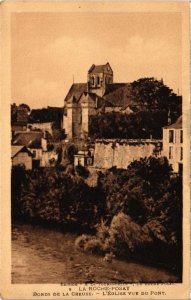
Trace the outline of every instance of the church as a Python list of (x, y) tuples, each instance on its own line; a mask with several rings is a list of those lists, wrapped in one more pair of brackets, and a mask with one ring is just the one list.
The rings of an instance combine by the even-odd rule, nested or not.
[(131, 100), (129, 90), (130, 85), (127, 83), (113, 83), (113, 71), (109, 63), (104, 64), (106, 65), (92, 65), (87, 74), (87, 83), (74, 83), (69, 90), (65, 98), (64, 103), (64, 111), (63, 126), (68, 139), (77, 138), (87, 138), (89, 131), (89, 121), (91, 116), (101, 113), (113, 112), (118, 112), (131, 113), (133, 110), (133, 104), (135, 104), (133, 100)]

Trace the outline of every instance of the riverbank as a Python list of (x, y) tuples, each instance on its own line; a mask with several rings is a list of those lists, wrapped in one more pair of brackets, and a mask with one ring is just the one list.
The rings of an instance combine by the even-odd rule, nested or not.
[(169, 282), (173, 283), (178, 282), (178, 278), (173, 274), (165, 270), (160, 269), (143, 265), (138, 263), (126, 262), (115, 259), (110, 263), (103, 260), (103, 257), (80, 252), (74, 248), (74, 242), (77, 235), (44, 228), (36, 225), (26, 224), (17, 224), (13, 226), (12, 235), (12, 283), (30, 284), (35, 283), (84, 283), (88, 282), (103, 283), (137, 283), (142, 282), (146, 283), (153, 282), (158, 282), (162, 283)]

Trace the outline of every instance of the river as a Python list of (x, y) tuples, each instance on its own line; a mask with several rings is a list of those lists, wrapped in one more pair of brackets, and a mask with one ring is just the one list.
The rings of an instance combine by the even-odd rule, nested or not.
[(122, 261), (115, 259), (111, 263), (103, 261), (103, 257), (80, 252), (74, 248), (74, 242), (78, 235), (48, 229), (43, 227), (26, 224), (18, 224), (13, 226), (12, 235), (12, 283), (83, 283), (87, 282), (104, 283), (120, 283), (125, 282), (129, 283), (150, 282), (178, 282), (176, 276), (164, 270), (136, 263)]

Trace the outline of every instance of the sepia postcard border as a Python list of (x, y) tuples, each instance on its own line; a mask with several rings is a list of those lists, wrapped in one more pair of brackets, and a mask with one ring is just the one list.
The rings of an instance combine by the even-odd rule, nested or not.
[[(1, 124), (0, 122), (1, 138), (1, 172), (0, 176), (1, 194), (1, 265), (1, 298), (6, 299), (73, 299), (77, 298), (86, 299), (183, 299), (189, 299), (190, 249), (190, 159), (190, 122), (189, 57), (189, 1), (176, 1), (162, 2), (156, 1), (148, 2), (144, 1), (134, 2), (126, 1), (106, 2), (102, 1), (92, 2), (88, 1), (80, 2), (72, 1), (68, 2), (58, 1), (5, 1), (0, 4), (1, 14), (1, 76), (2, 80), (0, 98)], [(183, 110), (184, 146), (184, 160), (183, 211), (183, 283), (171, 284), (126, 284), (129, 290), (129, 294), (123, 295), (116, 295), (110, 294), (104, 295), (95, 293), (100, 285), (94, 283), (95, 291), (89, 294), (91, 284), (68, 285), (54, 284), (11, 284), (11, 211), (10, 188), (11, 153), (10, 148), (11, 133), (10, 126), (11, 70), (10, 44), (11, 46), (10, 33), (11, 13), (20, 12), (86, 12), (90, 11), (103, 12), (167, 12), (169, 11), (182, 13), (182, 64)], [(87, 292), (87, 296), (80, 296), (78, 294), (84, 286)], [(50, 293), (50, 296), (42, 295), (41, 297), (35, 296), (34, 292), (41, 293)], [(109, 287), (114, 287), (112, 291), (117, 292), (116, 285), (109, 285)], [(156, 292), (151, 294), (152, 291)]]

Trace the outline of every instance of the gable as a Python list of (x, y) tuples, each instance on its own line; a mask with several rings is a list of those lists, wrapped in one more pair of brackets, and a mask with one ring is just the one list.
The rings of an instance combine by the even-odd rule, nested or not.
[(104, 64), (106, 65), (95, 65), (93, 64), (90, 69), (89, 68), (88, 74), (95, 73), (110, 73), (112, 74), (113, 72), (109, 63)]
[(29, 154), (27, 155), (32, 156), (32, 153), (24, 146), (11, 146), (11, 158), (13, 158), (17, 155), (22, 152), (23, 154), (23, 152)]
[(43, 133), (41, 132), (33, 132), (29, 131), (31, 132), (25, 132), (16, 134), (13, 139), (12, 144), (13, 145), (21, 146), (25, 146), (31, 148), (40, 148), (41, 146), (41, 138), (43, 137)]
[(65, 104), (69, 101), (71, 101), (71, 99), (75, 99), (75, 101), (78, 101), (80, 97), (83, 94), (81, 93), (87, 92), (87, 84), (85, 83), (75, 83), (74, 85), (73, 83), (70, 89), (65, 98), (64, 102)]

